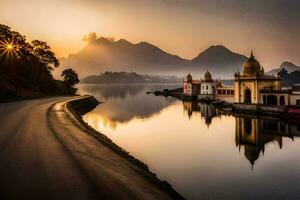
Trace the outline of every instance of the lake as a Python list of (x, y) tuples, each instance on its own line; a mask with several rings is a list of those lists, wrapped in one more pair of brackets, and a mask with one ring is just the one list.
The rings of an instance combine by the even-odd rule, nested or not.
[(145, 92), (150, 91), (177, 88), (181, 86), (174, 84), (136, 84), (134, 85), (79, 85), (79, 94), (91, 94), (103, 103), (84, 116), (84, 121), (100, 132), (106, 135), (134, 156), (148, 165), (150, 169), (162, 179), (168, 181), (175, 189), (187, 199), (267, 199), (300, 199), (300, 126), (286, 123), (272, 118), (259, 119), (249, 116), (240, 116), (224, 115), (211, 105), (196, 103), (186, 102), (170, 97), (155, 96)]

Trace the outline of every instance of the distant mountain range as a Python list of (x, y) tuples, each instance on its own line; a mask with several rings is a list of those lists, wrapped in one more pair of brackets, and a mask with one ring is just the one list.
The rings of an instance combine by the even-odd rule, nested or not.
[(142, 42), (135, 44), (129, 42), (123, 39), (115, 41), (102, 37), (90, 43), (84, 48), (78, 52), (65, 58), (60, 59), (61, 65), (60, 70), (62, 70), (66, 67), (73, 67), (79, 74), (82, 78), (88, 75), (97, 75), (105, 71), (132, 71), (143, 74), (164, 75), (180, 75), (182, 76), (188, 73), (191, 73), (198, 76), (208, 69), (215, 77), (232, 78), (234, 72), (238, 70), (242, 70), (243, 63), (247, 60), (246, 56), (235, 53), (225, 47), (220, 45), (216, 46), (212, 46), (205, 50), (192, 60), (184, 59), (176, 55), (172, 55), (153, 45), (146, 42)]
[[(211, 72), (214, 78), (232, 79), (234, 74), (237, 70), (242, 71), (242, 67), (247, 58), (246, 56), (230, 51), (229, 49), (221, 45), (213, 46), (210, 47), (191, 60), (185, 59), (178, 56), (170, 54), (155, 46), (146, 42), (142, 42), (134, 44), (124, 39), (116, 41), (102, 37), (100, 37), (92, 42), (88, 43), (82, 50), (65, 58), (60, 59), (61, 65), (60, 69), (55, 71), (57, 77), (65, 67), (72, 67), (78, 72), (80, 77), (83, 78), (90, 75), (98, 75), (103, 72), (108, 71), (119, 71), (136, 72), (141, 74), (160, 75), (170, 75), (185, 76), (188, 72), (199, 79), (207, 69)], [(300, 67), (288, 62), (284, 62), (279, 68), (267, 72), (267, 74), (275, 74), (283, 68), (286, 68), (290, 72), (300, 70)]]

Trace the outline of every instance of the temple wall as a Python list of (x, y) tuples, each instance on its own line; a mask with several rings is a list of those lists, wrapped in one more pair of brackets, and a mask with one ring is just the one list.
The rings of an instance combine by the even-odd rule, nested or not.
[(297, 105), (297, 100), (300, 101), (300, 94), (291, 94), (290, 97), (290, 105)]
[(192, 83), (190, 82), (185, 81), (183, 85), (183, 94), (186, 95), (191, 96), (192, 92)]
[(224, 101), (230, 103), (234, 103), (234, 95), (216, 95), (215, 98), (217, 100)]
[(212, 80), (211, 82), (202, 82), (201, 85), (201, 93), (202, 95), (206, 94), (210, 95), (215, 93), (214, 87), (215, 89), (215, 84)]
[(280, 80), (267, 79), (265, 80), (254, 79), (250, 80), (246, 79), (245, 80), (241, 79), (237, 80), (235, 80), (234, 87), (235, 94), (234, 101), (236, 103), (245, 103), (245, 91), (246, 89), (250, 89), (251, 93), (251, 103), (258, 104), (258, 103), (262, 103), (259, 93), (261, 90), (266, 89), (280, 90), (281, 88), (281, 84)]

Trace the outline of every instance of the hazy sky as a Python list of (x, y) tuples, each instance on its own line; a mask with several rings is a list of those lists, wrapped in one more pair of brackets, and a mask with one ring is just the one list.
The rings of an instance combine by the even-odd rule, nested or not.
[(0, 0), (0, 22), (10, 26), (14, 29), (28, 36), (29, 39), (40, 39), (49, 42), (54, 49), (58, 56), (65, 56), (81, 49), (85, 44), (82, 39), (84, 35), (90, 32), (96, 32), (100, 36), (111, 36), (117, 39), (124, 38), (132, 42), (146, 41), (158, 46), (162, 49), (185, 58), (192, 58), (211, 45), (222, 44), (234, 51), (247, 55), (252, 48), (256, 56), (265, 67), (276, 66), (280, 65), (282, 61), (291, 61), (300, 66), (300, 0), (294, 0), (53, 0), (49, 1), (35, 0)]

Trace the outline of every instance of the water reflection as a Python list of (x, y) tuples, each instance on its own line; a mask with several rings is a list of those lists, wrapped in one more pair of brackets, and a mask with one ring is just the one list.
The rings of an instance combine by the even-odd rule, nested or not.
[(136, 85), (134, 84), (130, 85), (116, 84), (106, 85), (102, 84), (94, 85), (95, 84), (86, 85), (82, 84), (84, 85), (79, 85), (79, 89), (81, 93), (87, 94), (91, 94), (102, 101), (108, 101), (112, 99), (119, 99), (124, 100), (124, 99), (133, 97), (133, 98), (146, 89), (144, 88), (148, 88), (147, 85)]
[[(259, 157), (265, 153), (265, 144), (272, 142), (276, 142), (281, 150), (283, 147), (283, 138), (285, 137), (289, 138), (293, 141), (295, 137), (300, 137), (300, 125), (294, 125), (285, 123), (280, 121), (280, 119), (265, 118), (265, 119), (254, 118), (251, 116), (244, 115), (243, 117), (235, 117), (235, 142), (240, 152), (242, 147), (244, 150), (244, 155), (250, 163), (253, 170), (255, 162)], [(221, 112), (211, 104), (187, 101), (182, 101), (183, 108), (189, 119), (193, 116), (198, 117), (200, 116), (205, 119), (205, 123), (208, 127), (212, 123), (212, 119), (217, 117), (220, 118)]]
[[(125, 124), (134, 119), (148, 119), (159, 113), (163, 110), (175, 103), (180, 104), (181, 101), (174, 98), (167, 98), (159, 96), (146, 95), (146, 91), (162, 90), (160, 89), (167, 88), (171, 89), (179, 86), (177, 85), (150, 85), (81, 85), (80, 90), (82, 94), (91, 94), (100, 100), (105, 100), (104, 104), (99, 106), (92, 112), (85, 115), (84, 119), (91, 125), (100, 131), (108, 128), (114, 130), (116, 129), (118, 125)], [(283, 147), (282, 141), (283, 137), (291, 138), (293, 141), (295, 137), (300, 137), (300, 125), (292, 125), (282, 122), (278, 119), (259, 119), (244, 115), (243, 117), (235, 117), (235, 143), (240, 152), (243, 147), (244, 155), (253, 167), (257, 159), (265, 153), (265, 144), (275, 141), (280, 149)], [(211, 104), (187, 101), (182, 101), (182, 106), (184, 114), (190, 120), (197, 119), (195, 118), (203, 119), (208, 129), (212, 123), (214, 118), (221, 119), (222, 113)]]
[[(176, 190), (188, 199), (281, 199), (300, 199), (300, 159), (298, 155), (300, 150), (300, 125), (287, 123), (279, 119), (260, 119), (250, 116), (242, 116), (224, 115), (211, 105), (188, 102), (182, 102), (176, 99), (146, 95), (146, 91), (162, 90), (166, 85), (139, 85), (127, 86), (84, 85), (79, 89), (82, 94), (92, 94), (105, 103), (101, 104), (94, 110), (84, 116), (84, 120), (93, 127), (106, 135), (137, 158), (148, 164), (151, 170), (172, 184)], [(167, 87), (174, 88), (178, 86), (171, 85)]]
[(147, 118), (158, 113), (163, 109), (168, 106), (177, 101), (176, 99), (168, 97), (156, 97), (152, 95), (147, 95), (146, 92), (149, 91), (161, 90), (164, 88), (174, 89), (180, 87), (176, 84), (162, 84), (164, 85), (147, 84), (137, 85), (139, 84), (123, 85), (103, 85), (79, 85), (80, 94), (91, 94), (100, 101), (103, 101), (104, 103), (96, 108), (92, 113), (86, 115), (87, 120), (94, 126), (108, 126), (114, 129), (121, 123), (127, 123), (131, 120), (135, 118)]
[(235, 136), (235, 140), (236, 144), (239, 148), (244, 147), (244, 154), (250, 163), (253, 168), (255, 161), (260, 157), (261, 153), (264, 154), (265, 150), (265, 146), (266, 144), (274, 141), (277, 142), (280, 149), (284, 147), (282, 142), (284, 137), (290, 138), (294, 141), (294, 137), (300, 137), (300, 125), (292, 125), (281, 122), (277, 119), (278, 120), (272, 119), (261, 119), (246, 117), (236, 117), (235, 119), (236, 123), (235, 127), (236, 131)]
[(212, 104), (208, 104), (196, 102), (187, 101), (183, 101), (183, 108), (184, 110), (187, 114), (190, 120), (194, 113), (194, 115), (197, 115), (199, 112), (201, 115), (201, 117), (205, 119), (205, 123), (209, 128), (209, 126), (212, 122), (212, 119), (215, 117), (221, 116), (219, 110), (215, 108)]

